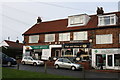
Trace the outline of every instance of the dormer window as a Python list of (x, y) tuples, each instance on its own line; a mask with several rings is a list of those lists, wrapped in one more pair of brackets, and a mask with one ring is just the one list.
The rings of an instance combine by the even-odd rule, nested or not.
[(98, 26), (103, 26), (116, 25), (117, 21), (117, 16), (114, 14), (110, 14), (112, 15), (98, 15)]
[(81, 26), (86, 25), (88, 22), (90, 18), (87, 14), (84, 14), (80, 15), (68, 16), (68, 27)]

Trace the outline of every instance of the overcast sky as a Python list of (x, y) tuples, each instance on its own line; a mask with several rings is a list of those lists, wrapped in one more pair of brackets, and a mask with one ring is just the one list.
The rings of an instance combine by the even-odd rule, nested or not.
[(1, 32), (0, 37), (1, 37), (0, 41), (7, 40), (9, 36), (10, 38), (10, 40), (15, 41), (17, 39), (21, 41), (21, 42), (23, 41), (23, 37), (22, 34), (36, 23), (36, 20), (39, 15), (41, 17), (43, 22), (45, 21), (49, 21), (58, 19), (62, 19), (67, 18), (67, 16), (79, 14), (83, 14), (85, 13), (89, 15), (96, 14), (96, 11), (97, 7), (103, 7), (105, 13), (109, 12), (113, 12), (118, 11), (118, 2), (119, 0), (100, 0), (91, 0), (91, 2), (87, 2), (87, 0), (83, 0), (85, 1), (83, 2), (80, 0), (65, 0), (67, 1), (59, 0), (60, 1), (54, 0), (49, 0), (49, 3), (48, 0), (15, 0), (3, 1), (1, 0), (2, 3), (0, 3), (0, 26)]

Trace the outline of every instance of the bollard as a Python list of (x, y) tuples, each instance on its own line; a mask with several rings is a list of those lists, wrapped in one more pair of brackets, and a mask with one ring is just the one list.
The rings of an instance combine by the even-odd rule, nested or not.
[(47, 72), (47, 63), (46, 62), (48, 61), (45, 61), (44, 70), (46, 74)]
[(19, 71), (19, 64), (20, 62), (18, 58), (17, 63), (17, 68)]

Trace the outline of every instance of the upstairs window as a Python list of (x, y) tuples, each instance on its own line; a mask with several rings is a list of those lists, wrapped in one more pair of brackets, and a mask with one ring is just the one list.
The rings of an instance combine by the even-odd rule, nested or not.
[(87, 14), (82, 14), (80, 15), (68, 16), (68, 27), (81, 26), (86, 25), (90, 18)]
[(112, 44), (113, 42), (112, 34), (107, 34), (103, 35), (96, 35), (96, 44)]
[(55, 34), (46, 34), (45, 37), (45, 42), (54, 42), (55, 40)]
[(59, 36), (59, 41), (70, 41), (70, 33), (60, 33)]
[(29, 36), (29, 43), (38, 43), (39, 39), (39, 35), (31, 35), (33, 36)]
[(74, 37), (74, 40), (88, 40), (88, 35), (87, 31), (82, 31), (84, 32), (75, 32), (73, 33)]
[(98, 18), (98, 26), (103, 26), (112, 25), (116, 25), (117, 21), (117, 18), (115, 14), (111, 14), (113, 15), (99, 15)]

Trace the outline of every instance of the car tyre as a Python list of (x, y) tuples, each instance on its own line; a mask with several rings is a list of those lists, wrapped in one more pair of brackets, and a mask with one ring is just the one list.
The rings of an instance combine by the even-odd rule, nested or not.
[(58, 69), (59, 67), (59, 65), (55, 65), (55, 68)]
[(25, 62), (23, 60), (22, 64), (25, 65)]
[(37, 66), (37, 63), (35, 62), (32, 64), (35, 66)]
[(7, 62), (7, 66), (11, 66), (13, 64), (11, 62)]
[(71, 68), (73, 71), (76, 70), (76, 67), (72, 66)]

